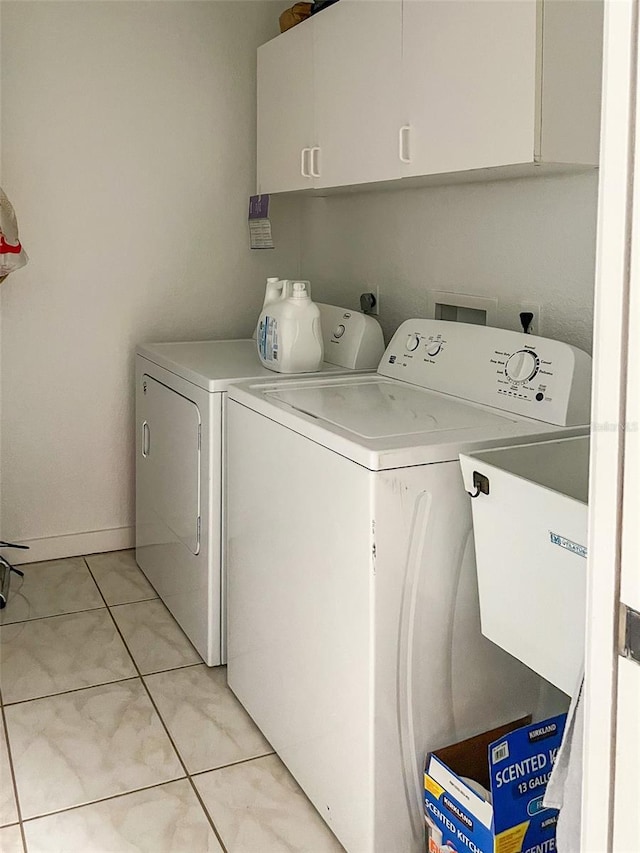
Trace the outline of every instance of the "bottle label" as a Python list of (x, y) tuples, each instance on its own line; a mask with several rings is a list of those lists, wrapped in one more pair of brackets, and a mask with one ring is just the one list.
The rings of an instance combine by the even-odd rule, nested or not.
[(278, 360), (278, 324), (277, 319), (266, 315), (260, 322), (258, 341), (260, 355), (264, 361), (271, 362)]

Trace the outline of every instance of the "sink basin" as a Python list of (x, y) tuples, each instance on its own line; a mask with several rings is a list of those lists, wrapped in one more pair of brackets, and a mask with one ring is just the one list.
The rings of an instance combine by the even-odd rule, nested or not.
[(483, 634), (567, 694), (573, 694), (583, 666), (586, 598), (587, 514), (589, 438), (585, 436), (478, 452), (460, 456), (465, 486), (469, 492), (475, 492), (474, 480), (483, 490), (471, 502), (472, 506), (482, 630)]

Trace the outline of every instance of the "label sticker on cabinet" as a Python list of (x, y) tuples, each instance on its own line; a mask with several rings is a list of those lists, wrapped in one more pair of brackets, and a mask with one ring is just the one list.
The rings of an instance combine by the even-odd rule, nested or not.
[(567, 550), (581, 557), (586, 558), (587, 556), (587, 547), (566, 538), (551, 531), (549, 531), (550, 539), (551, 543)]

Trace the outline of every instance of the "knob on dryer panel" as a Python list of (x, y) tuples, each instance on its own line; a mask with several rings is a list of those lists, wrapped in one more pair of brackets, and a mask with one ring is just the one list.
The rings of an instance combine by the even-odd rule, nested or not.
[(370, 316), (338, 307), (317, 302), (320, 311), (324, 346), (324, 357), (327, 362), (355, 370), (376, 370), (384, 351), (384, 342), (382, 330), (377, 320)]

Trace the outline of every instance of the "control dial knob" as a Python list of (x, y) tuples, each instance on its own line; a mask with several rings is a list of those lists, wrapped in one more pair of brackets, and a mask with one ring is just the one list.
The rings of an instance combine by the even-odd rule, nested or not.
[(441, 341), (430, 341), (426, 347), (426, 351), (427, 355), (432, 357), (438, 354), (442, 350), (442, 345)]
[(515, 383), (523, 383), (534, 377), (537, 372), (539, 365), (539, 360), (537, 356), (534, 352), (527, 350), (521, 350), (512, 354), (507, 361), (505, 368), (506, 376)]
[(419, 347), (420, 339), (418, 335), (413, 333), (408, 336), (405, 346), (407, 351), (412, 352), (414, 351)]
[(341, 338), (344, 334), (346, 329), (345, 328), (344, 324), (340, 324), (334, 329), (333, 336), (336, 338)]

